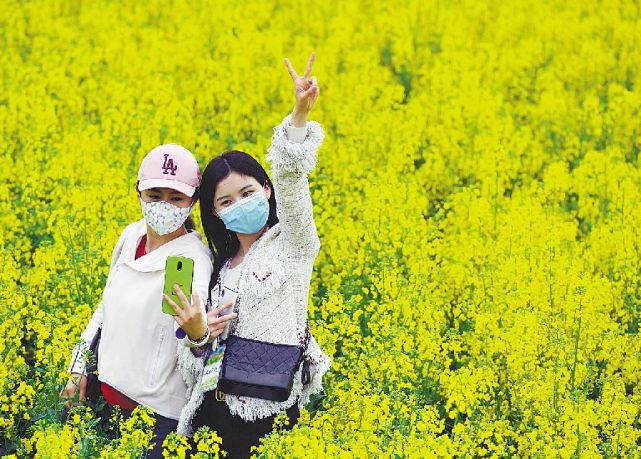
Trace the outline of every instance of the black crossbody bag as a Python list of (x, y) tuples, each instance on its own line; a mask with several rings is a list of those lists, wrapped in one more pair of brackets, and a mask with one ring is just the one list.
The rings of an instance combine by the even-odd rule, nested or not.
[(101, 393), (101, 388), (97, 373), (98, 361), (98, 351), (102, 330), (102, 326), (100, 326), (93, 338), (89, 348), (92, 354), (92, 356), (86, 366), (86, 374), (87, 382), (85, 395), (88, 403), (91, 407), (96, 407), (99, 402), (99, 400)]
[(218, 385), (218, 389), (227, 394), (260, 398), (275, 401), (286, 401), (289, 397), (292, 389), (294, 376), (303, 363), (302, 384), (308, 384), (310, 379), (309, 360), (305, 356), (309, 341), (309, 322), (306, 326), (305, 346), (273, 343), (230, 335), (225, 342), (225, 346)]
[[(101, 413), (100, 409), (101, 405), (101, 388), (97, 373), (98, 359), (98, 350), (101, 336), (102, 326), (100, 326), (94, 336), (88, 349), (91, 353), (89, 360), (86, 364), (86, 380), (85, 403), (95, 411), (99, 416)], [(65, 406), (60, 413), (60, 422), (65, 423), (68, 416), (68, 409)]]

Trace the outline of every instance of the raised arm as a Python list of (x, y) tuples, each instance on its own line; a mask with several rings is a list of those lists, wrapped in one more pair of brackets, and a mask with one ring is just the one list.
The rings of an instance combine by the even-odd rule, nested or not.
[(283, 235), (290, 251), (295, 257), (316, 256), (320, 245), (313, 216), (313, 210), (307, 175), (317, 166), (317, 151), (324, 139), (324, 133), (319, 123), (307, 120), (309, 112), (318, 96), (318, 85), (315, 77), (309, 78), (314, 57), (312, 52), (304, 76), (298, 76), (289, 61), (284, 59), (293, 81), (296, 100), (295, 108), (274, 130), (271, 145), (268, 150), (266, 161), (271, 163), (272, 176), (277, 207), (277, 213)]

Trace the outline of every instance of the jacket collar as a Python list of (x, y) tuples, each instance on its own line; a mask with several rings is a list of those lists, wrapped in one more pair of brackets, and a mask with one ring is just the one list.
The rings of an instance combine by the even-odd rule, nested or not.
[(159, 247), (136, 260), (135, 257), (136, 250), (142, 237), (146, 234), (147, 228), (144, 218), (133, 224), (130, 235), (124, 245), (122, 254), (119, 262), (127, 265), (133, 269), (140, 272), (150, 272), (164, 270), (167, 257), (183, 253), (187, 256), (188, 253), (193, 251), (193, 246), (195, 241), (202, 243), (202, 236), (198, 232), (191, 230), (186, 234), (179, 237)]

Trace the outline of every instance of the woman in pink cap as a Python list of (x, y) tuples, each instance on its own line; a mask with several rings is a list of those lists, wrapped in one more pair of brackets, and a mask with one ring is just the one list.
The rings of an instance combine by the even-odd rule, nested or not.
[[(293, 81), (296, 103), (294, 110), (275, 129), (266, 159), (271, 164), (273, 184), (262, 166), (249, 153), (229, 151), (213, 159), (204, 171), (200, 201), (204, 231), (215, 258), (210, 295), (211, 307), (205, 319), (198, 304), (183, 299), (181, 313), (176, 319), (184, 329), (195, 335), (210, 333), (210, 343), (202, 347), (202, 356), (181, 350), (193, 363), (181, 366), (191, 396), (180, 417), (178, 433), (187, 435), (205, 424), (216, 430), (223, 440), (223, 449), (233, 458), (249, 457), (251, 448), (259, 444), (260, 438), (271, 431), (275, 417), (280, 412), (286, 412), (290, 420), (289, 429), (296, 423), (300, 409), (322, 390), (322, 379), (331, 364), (307, 328), (307, 308), (310, 282), (314, 261), (321, 247), (314, 220), (307, 175), (316, 167), (318, 150), (325, 136), (319, 123), (306, 120), (319, 92), (316, 77), (309, 77), (314, 57), (312, 52), (304, 74), (299, 76), (286, 58), (286, 64)], [(293, 384), (287, 400), (261, 399), (253, 389), (253, 396), (224, 393), (217, 385), (226, 344), (231, 335), (246, 339), (278, 344), (297, 345), (304, 349), (305, 363), (295, 368)], [(227, 327), (219, 316), (221, 307), (233, 309), (239, 314)]]
[(183, 256), (194, 260), (193, 288), (193, 304), (205, 311), (201, 298), (206, 299), (212, 270), (211, 251), (203, 244), (200, 234), (194, 231), (189, 215), (198, 196), (200, 181), (200, 170), (191, 152), (179, 145), (167, 144), (152, 149), (143, 160), (138, 173), (137, 191), (144, 218), (127, 226), (120, 236), (112, 255), (111, 264), (102, 298), (74, 350), (69, 369), (73, 376), (63, 390), (63, 395), (72, 398), (78, 389), (78, 399), (84, 399), (86, 391), (86, 364), (83, 354), (99, 331), (98, 374), (101, 393), (107, 403), (107, 413), (102, 414), (103, 419), (109, 416), (112, 407), (118, 404), (126, 417), (139, 404), (149, 407), (155, 414), (154, 440), (155, 446), (148, 457), (162, 457), (162, 441), (169, 432), (176, 429), (180, 413), (188, 400), (186, 384), (178, 370), (178, 349), (201, 345), (209, 337), (192, 335), (179, 328), (173, 317), (162, 312), (165, 265), (168, 256)]

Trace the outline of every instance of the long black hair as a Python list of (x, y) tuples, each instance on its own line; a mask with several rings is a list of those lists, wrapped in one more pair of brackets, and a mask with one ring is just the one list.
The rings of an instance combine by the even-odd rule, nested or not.
[(271, 227), (278, 223), (275, 195), (272, 183), (265, 170), (252, 156), (242, 151), (230, 150), (212, 159), (204, 170), (200, 187), (200, 209), (203, 228), (209, 246), (214, 256), (214, 267), (209, 288), (213, 288), (217, 280), (221, 268), (227, 261), (236, 254), (240, 246), (236, 233), (227, 229), (221, 219), (214, 214), (214, 195), (218, 184), (232, 172), (236, 172), (242, 175), (252, 177), (260, 183), (263, 187), (267, 184), (271, 190), (269, 201), (269, 215), (266, 223)]

